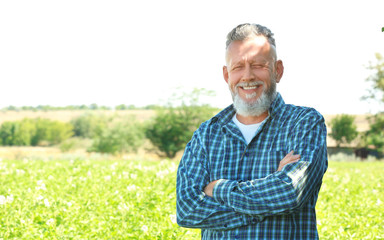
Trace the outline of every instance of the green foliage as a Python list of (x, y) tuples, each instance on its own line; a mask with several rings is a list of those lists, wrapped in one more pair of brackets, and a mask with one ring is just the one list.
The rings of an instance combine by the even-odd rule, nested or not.
[(58, 144), (65, 140), (69, 138), (73, 135), (73, 128), (71, 124), (58, 121), (50, 121), (50, 124), (48, 125), (46, 139), (50, 144)]
[[(176, 212), (176, 179), (177, 163), (173, 161), (126, 160), (98, 160), (82, 159), (80, 160), (52, 160), (48, 161), (36, 160), (13, 161), (9, 160), (0, 161), (0, 237), (4, 239), (134, 239), (143, 240), (162, 239), (166, 240), (179, 239), (187, 240), (200, 239), (200, 229), (180, 228), (175, 222)], [(383, 162), (331, 162), (324, 178), (316, 208), (320, 239), (328, 240), (341, 239), (382, 239), (384, 235), (382, 224), (384, 217), (384, 187)]]
[(115, 110), (132, 110), (137, 108), (133, 105), (128, 105), (122, 104), (117, 106), (116, 105)]
[(377, 62), (375, 63), (369, 63), (368, 69), (371, 70), (372, 74), (365, 80), (372, 84), (370, 85), (372, 86), (370, 90), (368, 90), (368, 95), (363, 97), (363, 99), (374, 99), (380, 102), (384, 103), (384, 58), (381, 54), (377, 53), (375, 54)]
[(366, 133), (366, 141), (367, 145), (372, 145), (379, 151), (383, 153), (384, 153), (384, 113), (378, 113), (369, 119), (370, 121), (370, 128)]
[(92, 151), (104, 153), (110, 153), (114, 154), (117, 153), (132, 152), (136, 152), (141, 145), (143, 144), (144, 140), (144, 132), (143, 128), (140, 123), (136, 121), (133, 117), (129, 118), (125, 118), (112, 122), (105, 128), (103, 130), (100, 135), (96, 136), (94, 140), (93, 144), (89, 151)]
[[(196, 89), (190, 94), (183, 94), (183, 97), (178, 97), (171, 101), (176, 102), (181, 102), (181, 106), (176, 107), (172, 106), (172, 102), (167, 108), (159, 109), (156, 116), (151, 123), (147, 125), (146, 131), (146, 135), (150, 142), (169, 158), (173, 158), (177, 152), (183, 149), (192, 136), (194, 131), (197, 129), (202, 122), (207, 120), (212, 116), (215, 109), (207, 105), (199, 104), (199, 100), (202, 94), (206, 95), (210, 93), (208, 91)], [(190, 103), (185, 103), (186, 99)]]
[(328, 240), (341, 239), (380, 239), (384, 238), (384, 229), (380, 223), (384, 217), (384, 176), (381, 171), (384, 167), (384, 162), (334, 162), (330, 161), (328, 169), (324, 177), (322, 187), (320, 191), (318, 202), (316, 206), (318, 228), (320, 239)]
[(101, 135), (102, 131), (106, 128), (108, 123), (111, 119), (105, 115), (100, 114), (96, 114), (89, 112), (87, 112), (80, 116), (71, 120), (71, 123), (73, 126), (74, 135), (78, 137), (89, 138), (93, 138), (98, 136)]
[(0, 132), (0, 139), (1, 144), (6, 146), (8, 145), (12, 145), (13, 143), (14, 134), (16, 130), (17, 126), (14, 125), (17, 125), (13, 122), (5, 122), (1, 125)]
[(8, 121), (3, 123), (0, 128), (0, 141), (1, 145), (12, 146), (36, 146), (41, 144), (45, 144), (52, 145), (57, 144), (73, 135), (72, 126), (68, 123), (63, 122), (37, 118), (38, 119), (30, 119), (26, 118), (20, 121)]
[(338, 147), (343, 143), (351, 143), (358, 135), (357, 128), (355, 124), (354, 123), (354, 116), (346, 115), (347, 114), (343, 114), (337, 116), (331, 120), (330, 124), (331, 128), (331, 133), (329, 133), (329, 136), (333, 138), (336, 142)]
[(54, 160), (46, 161), (38, 160), (10, 161), (4, 160), (0, 162), (0, 234), (0, 238), (7, 239), (134, 239), (143, 240), (162, 239), (166, 240), (179, 239), (195, 239), (199, 234), (199, 230), (191, 230), (178, 227), (175, 221), (176, 210), (175, 179), (177, 163), (169, 161), (144, 161), (98, 160), (80, 159), (82, 160)]

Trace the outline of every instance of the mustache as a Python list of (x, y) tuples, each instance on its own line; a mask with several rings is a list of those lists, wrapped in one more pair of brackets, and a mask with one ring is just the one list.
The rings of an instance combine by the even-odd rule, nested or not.
[(249, 87), (261, 85), (264, 86), (264, 82), (262, 81), (254, 81), (250, 82), (241, 82), (235, 85), (237, 86), (235, 86), (236, 88), (241, 87)]
[(265, 85), (264, 87), (264, 82), (262, 81), (253, 81), (251, 82), (241, 82), (235, 85), (234, 91), (237, 93), (235, 94), (237, 94), (239, 90), (238, 91), (239, 87), (251, 87), (261, 85), (263, 88), (264, 90)]

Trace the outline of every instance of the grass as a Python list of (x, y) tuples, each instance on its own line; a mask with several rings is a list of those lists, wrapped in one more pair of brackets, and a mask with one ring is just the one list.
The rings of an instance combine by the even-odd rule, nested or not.
[[(0, 238), (7, 239), (200, 239), (200, 230), (180, 228), (175, 221), (175, 181), (178, 162), (165, 160), (161, 161), (137, 160), (110, 160), (82, 158), (65, 160), (0, 160)], [(384, 162), (331, 162), (328, 171), (325, 176), (323, 185), (317, 206), (320, 239), (377, 239), (384, 238), (384, 230), (382, 226), (384, 207), (384, 176), (382, 172)]]

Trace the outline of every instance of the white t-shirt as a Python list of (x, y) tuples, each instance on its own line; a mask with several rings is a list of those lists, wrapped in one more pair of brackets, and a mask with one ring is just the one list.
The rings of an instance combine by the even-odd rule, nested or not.
[(239, 122), (235, 114), (232, 119), (236, 126), (239, 128), (247, 143), (248, 144), (249, 144), (255, 135), (260, 126), (269, 118), (269, 115), (266, 119), (259, 123), (255, 124), (246, 125)]

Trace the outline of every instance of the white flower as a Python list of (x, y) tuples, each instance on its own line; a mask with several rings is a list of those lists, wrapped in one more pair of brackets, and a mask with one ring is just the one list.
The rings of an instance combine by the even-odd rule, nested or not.
[(141, 229), (143, 232), (147, 232), (148, 231), (148, 227), (145, 225), (144, 224), (141, 228)]
[(48, 199), (44, 199), (44, 203), (46, 207), (50, 207), (50, 203), (49, 203)]
[(9, 203), (13, 202), (14, 199), (12, 194), (6, 197), (6, 202)]
[(67, 202), (67, 206), (70, 207), (73, 205), (71, 202)]
[(46, 224), (49, 225), (53, 225), (55, 221), (53, 218), (49, 218), (51, 219), (47, 220)]
[(135, 191), (137, 187), (137, 186), (133, 184), (128, 186), (127, 185), (127, 190), (130, 191)]
[(130, 174), (130, 178), (132, 179), (136, 179), (137, 178), (137, 174)]
[(156, 175), (158, 178), (163, 178), (170, 173), (168, 169), (165, 169), (165, 170), (157, 172)]
[(6, 202), (6, 197), (2, 195), (0, 195), (0, 205), (4, 205)]
[(382, 202), (379, 198), (376, 203), (377, 206), (379, 206), (383, 203)]
[(44, 197), (40, 195), (35, 199), (38, 201), (42, 200), (43, 198), (44, 200)]
[(37, 190), (47, 190), (45, 185), (43, 181), (42, 180), (38, 180), (37, 183), (36, 191)]
[(104, 177), (105, 181), (110, 181), (111, 180), (111, 176), (106, 176)]
[(120, 210), (124, 210), (129, 211), (129, 207), (124, 203), (125, 204), (120, 203), (118, 206), (119, 211)]
[(172, 214), (169, 216), (172, 223), (175, 224), (176, 222), (176, 215), (174, 214)]
[(17, 175), (21, 175), (25, 174), (25, 171), (21, 169), (16, 169), (16, 173)]

